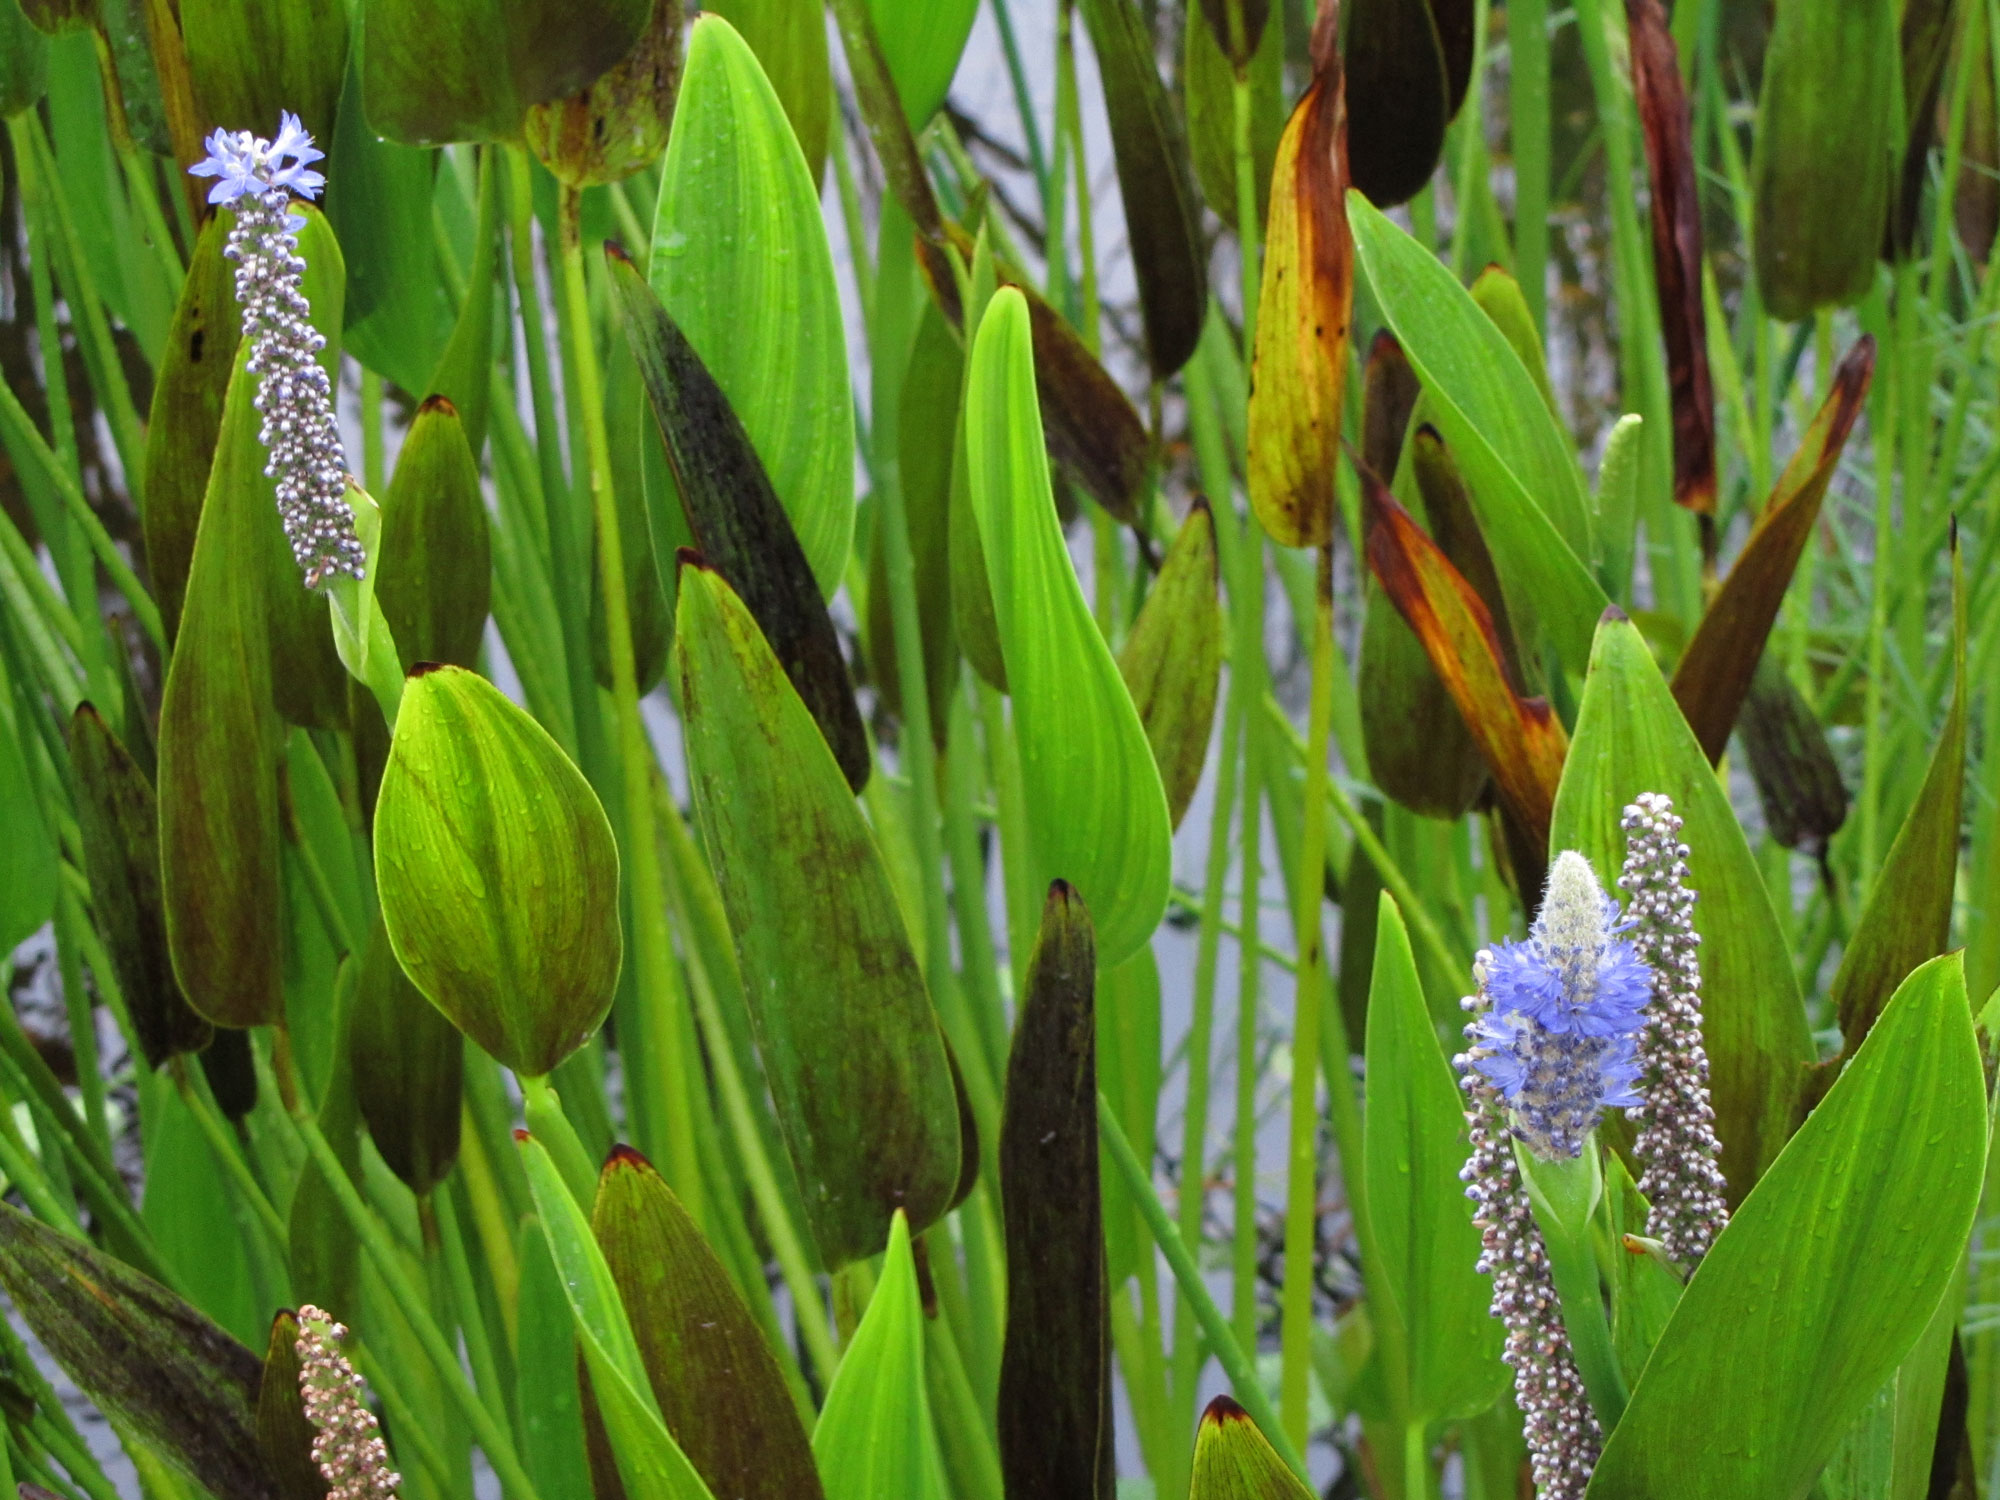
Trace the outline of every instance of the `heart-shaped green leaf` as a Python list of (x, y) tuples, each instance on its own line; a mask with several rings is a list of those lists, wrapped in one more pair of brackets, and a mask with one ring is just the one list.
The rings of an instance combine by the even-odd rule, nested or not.
[(375, 808), (375, 875), (388, 934), (401, 967), (430, 1001), (497, 1060), (525, 1076), (545, 1075), (593, 1034), (609, 1007), (619, 968), (618, 855), (604, 812), (589, 784), (539, 724), (479, 675), (458, 667), (419, 667), (408, 680)]
[(1074, 885), (1094, 915), (1100, 960), (1107, 967), (1120, 963), (1149, 939), (1163, 912), (1171, 869), (1170, 821), (1160, 776), (1132, 699), (1084, 599), (1056, 517), (1036, 397), (1028, 304), (1019, 292), (1004, 287), (992, 300), (974, 344), (967, 408), (969, 477), (1011, 695), (1038, 878)]

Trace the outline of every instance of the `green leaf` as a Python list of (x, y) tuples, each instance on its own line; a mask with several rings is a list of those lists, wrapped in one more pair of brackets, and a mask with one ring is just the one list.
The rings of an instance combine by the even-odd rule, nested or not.
[(387, 1166), (420, 1198), (445, 1179), (457, 1160), (460, 1142), (464, 1041), (456, 1028), (410, 981), (395, 957), (379, 912), (371, 928), (360, 964), (347, 1045), (353, 1071), (353, 1088), (361, 1117)]
[(1211, 1401), (1200, 1422), (1195, 1448), (1190, 1500), (1311, 1500), (1313, 1492), (1285, 1463), (1238, 1402), (1225, 1395)]
[[(1209, 206), (1233, 233), (1236, 229), (1238, 198), (1234, 144), (1234, 72), (1212, 25), (1188, 25), (1184, 27), (1186, 49), (1182, 72), (1190, 153), (1197, 180)], [(1260, 38), (1248, 69), (1251, 98), (1251, 154), (1259, 225), (1268, 211), (1271, 174), (1285, 121), (1283, 89), (1284, 29), (1259, 28)]]
[(588, 783), (541, 726), (475, 672), (442, 665), (412, 674), (407, 684), (375, 810), (375, 871), (384, 920), (397, 958), (416, 986), (467, 1035), (503, 1064), (526, 1076), (545, 1075), (594, 1033), (609, 1008), (622, 954), (618, 915), (619, 859), (606, 816)]
[(1028, 304), (1016, 290), (1003, 287), (990, 304), (974, 346), (967, 406), (968, 473), (1013, 705), (1038, 881), (1069, 881), (1093, 912), (1101, 961), (1108, 967), (1122, 962), (1149, 939), (1164, 910), (1171, 865), (1170, 827), (1164, 790), (1137, 712), (1081, 592), (1055, 512), (1036, 399)]
[(1212, 731), (1222, 652), (1222, 621), (1218, 593), (1218, 569), (1213, 516), (1207, 501), (1198, 498), (1176, 535), (1119, 658), (1119, 667), (1147, 735), (1167, 796), (1171, 824), (1178, 828), (1200, 780)]
[(173, 969), (190, 1004), (218, 1026), (241, 1027), (268, 1023), (280, 1013), (281, 995), (277, 765), (281, 733), (271, 696), (265, 572), (268, 527), (275, 524), (251, 400), (255, 382), (239, 350), (189, 568), (186, 602), (166, 678), (160, 714), (158, 762), (162, 881)]
[(1367, 1212), (1382, 1259), (1379, 1280), (1390, 1296), (1376, 1296), (1377, 1276), (1369, 1275), (1377, 1331), (1388, 1316), (1402, 1319), (1408, 1362), (1402, 1389), (1391, 1396), (1408, 1421), (1472, 1415), (1490, 1404), (1507, 1385), (1507, 1369), (1500, 1361), (1501, 1325), (1488, 1314), (1492, 1283), (1476, 1269), (1481, 1243), (1459, 1173), (1468, 1156), (1461, 1095), (1430, 1018), (1404, 923), (1392, 896), (1380, 895), (1366, 1035), (1367, 1078), (1364, 1127)]
[(1967, 755), (1967, 600), (1954, 529), (1951, 551), (1953, 602), (1953, 696), (1919, 792), (1882, 865), (1846, 947), (1829, 992), (1850, 1055), (1857, 1048), (1896, 986), (1920, 963), (1944, 951), (1949, 944), (1959, 855), (1961, 810)]
[[(90, 883), (93, 915), (107, 947), (124, 1002), (147, 1066), (156, 1068), (173, 1055), (202, 1051), (211, 1041), (212, 1027), (190, 1007), (173, 974), (161, 886), (158, 804), (152, 784), (90, 703), (80, 703), (71, 720), (69, 746), (83, 866)], [(28, 836), (7, 840), (15, 859), (31, 844), (40, 820), (29, 814), (14, 825)], [(27, 808), (11, 791), (0, 785), (0, 805)], [(15, 895), (31, 888), (11, 878), (0, 886)], [(7, 772), (0, 764), (0, 784)]]
[(8, 952), (46, 923), (55, 909), (59, 873), (56, 837), (40, 810), (42, 791), (30, 761), (32, 728), (25, 719), (27, 697), (11, 692), (4, 665), (0, 665), (0, 807), (8, 808), (8, 836), (0, 841), (0, 951)]
[(318, 1431), (306, 1416), (300, 1385), (301, 1364), (296, 1348), (300, 1325), (294, 1311), (282, 1308), (272, 1320), (269, 1342), (257, 1390), (255, 1420), (258, 1448), (274, 1476), (281, 1500), (324, 1500), (329, 1487), (311, 1452)]
[(900, 1210), (893, 1215), (879, 1280), (831, 1383), (813, 1435), (813, 1450), (828, 1500), (877, 1500), (888, 1495), (912, 1500), (942, 1500), (948, 1495), (925, 1383), (923, 1322), (907, 1220)]
[(502, 240), (499, 221), (497, 164), (491, 154), (482, 157), (479, 168), (473, 248), (464, 301), (447, 344), (423, 389), (451, 400), (463, 420), (467, 441), (476, 459), (485, 447), (490, 390), (494, 328), (493, 306), (497, 263)]
[(665, 446), (673, 485), (646, 488), (654, 545), (676, 530), (674, 518), (659, 514), (672, 492), (705, 562), (723, 575), (751, 612), (809, 709), (854, 791), (867, 782), (872, 757), (839, 641), (802, 546), (743, 425), (725, 394), (675, 321), (629, 260), (609, 252), (613, 286)]
[(322, 141), (331, 139), (349, 46), (346, 6), (335, 0), (182, 0), (179, 10), (188, 73), (209, 124), (266, 137), (277, 134), (281, 110), (296, 113), (308, 131)]
[(1529, 622), (1538, 622), (1570, 671), (1582, 671), (1597, 618), (1608, 602), (1585, 563), (1593, 555), (1587, 501), (1570, 446), (1509, 340), (1439, 260), (1352, 191), (1347, 201), (1360, 262), (1384, 316), (1421, 380), (1432, 416), (1465, 475), (1482, 532), (1498, 568), (1510, 611), (1525, 641)]
[(1688, 883), (1700, 894), (1692, 918), (1699, 934), (1705, 1040), (1729, 1197), (1739, 1202), (1777, 1154), (1791, 1130), (1805, 1067), (1817, 1060), (1789, 953), (1758, 866), (1726, 797), (1635, 626), (1614, 612), (1600, 627), (1555, 807), (1549, 847), (1581, 851), (1605, 879), (1623, 865), (1622, 810), (1643, 790), (1666, 793), (1684, 822), (1682, 839), (1690, 848)]
[(546, 1148), (534, 1136), (519, 1136), (522, 1158), (547, 1245), (566, 1294), (591, 1381), (628, 1500), (713, 1500), (709, 1488), (665, 1426), (615, 1281), (581, 1208), (576, 1204)]
[(381, 510), (382, 539), (375, 580), (376, 594), (405, 672), (419, 662), (444, 663), (467, 668), (475, 667), (487, 619), (491, 585), (491, 544), (488, 515), (481, 494), (478, 465), (457, 409), (441, 395), (424, 400), (408, 429)]
[(543, 1500), (592, 1500), (593, 1489), (587, 1464), (578, 1370), (577, 1337), (565, 1287), (537, 1218), (530, 1216), (523, 1220), (520, 1231), (516, 1402), (521, 1418), (519, 1443), (523, 1462)]
[(1151, 26), (1133, 0), (1083, 0), (1082, 11), (1099, 66), (1151, 368), (1156, 379), (1165, 379), (1185, 363), (1199, 342), (1207, 303), (1207, 252), (1201, 230), (1201, 205), (1195, 189), (1184, 125), (1159, 75)]
[(721, 1261), (662, 1176), (637, 1152), (623, 1146), (615, 1148), (600, 1176), (591, 1223), (632, 1326), (642, 1362), (666, 1426), (713, 1491), (737, 1500), (816, 1500), (822, 1491), (808, 1438), (768, 1343)]
[(1766, 53), (1752, 166), (1755, 215), (1753, 235), (1758, 286), (1770, 315), (1796, 321), (1818, 308), (1853, 303), (1873, 287), (1902, 127), (1896, 110), (1900, 49), (1895, 0), (1779, 0)]
[(835, 104), (823, 7), (812, 0), (720, 0), (704, 9), (725, 19), (746, 40), (781, 103), (805, 160), (811, 180), (816, 187), (823, 179)]
[(1049, 888), (1008, 1063), (998, 1159), (1007, 1251), (1007, 1314), (998, 1393), (999, 1458), (1010, 1495), (1108, 1495), (1114, 1487), (1114, 1444), (1110, 1400), (1109, 1321), (1097, 1134), (1097, 1090), (1094, 1041), (1096, 958), (1089, 914), (1075, 892), (1059, 880)]
[(825, 743), (744, 604), (719, 575), (691, 561), (681, 571), (675, 650), (694, 806), (735, 939), (754, 1030), (788, 1152), (797, 1170), (813, 1235), (830, 1268), (874, 1254), (885, 1244), (892, 1212), (902, 1207), (919, 1226), (934, 1222), (950, 1201), (961, 1170), (957, 1107), (940, 1031), (877, 845)]
[(206, 1488), (218, 1500), (278, 1500), (277, 1484), (256, 1443), (255, 1403), (261, 1368), (259, 1357), (169, 1290), (89, 1245), (38, 1223), (10, 1206), (0, 1206), (0, 1280), (20, 1317), (89, 1399), (178, 1471)]
[(1904, 982), (1854, 1059), (1739, 1209), (1690, 1281), (1596, 1467), (1590, 1493), (1625, 1500), (1804, 1495), (1843, 1432), (1917, 1343), (1961, 1262), (1978, 1202), (1986, 1152), (1984, 1084), (1960, 959), (1933, 959)]
[(362, 0), (364, 101), (368, 122), (379, 134), (408, 145), (437, 145), (458, 140), (508, 140), (518, 136), (526, 108), (579, 92), (630, 52), (652, 10), (649, 0)]
[(36, 104), (47, 89), (47, 39), (26, 19), (17, 0), (0, 0), (0, 116), (12, 116)]
[(921, 130), (942, 106), (959, 63), (978, 9), (977, 0), (867, 0), (884, 58), (911, 126)]
[(793, 526), (824, 597), (831, 597), (844, 576), (854, 529), (854, 417), (840, 302), (816, 186), (776, 94), (748, 45), (728, 22), (710, 15), (695, 23), (665, 162), (647, 279), (737, 414)]
[(171, 640), (177, 634), (201, 510), (217, 445), (241, 327), (240, 312), (234, 296), (234, 264), (223, 256), (232, 215), (217, 213), (203, 225), (188, 265), (163, 356), (156, 371), (146, 435), (143, 529), (150, 578)]

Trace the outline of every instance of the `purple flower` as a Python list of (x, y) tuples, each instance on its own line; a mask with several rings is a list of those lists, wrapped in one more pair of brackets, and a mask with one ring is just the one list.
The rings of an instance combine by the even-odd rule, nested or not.
[(322, 174), (308, 169), (310, 163), (324, 158), (295, 114), (288, 111), (281, 113), (281, 127), (275, 140), (267, 140), (245, 131), (231, 133), (217, 128), (206, 141), (209, 155), (189, 169), (191, 175), (220, 178), (207, 197), (210, 204), (232, 204), (246, 196), (260, 196), (279, 189), (309, 198), (316, 197), (325, 180)]

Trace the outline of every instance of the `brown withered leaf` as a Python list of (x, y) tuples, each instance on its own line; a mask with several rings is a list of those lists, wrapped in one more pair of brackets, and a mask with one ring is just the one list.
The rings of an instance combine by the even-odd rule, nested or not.
[(1363, 502), (1371, 516), (1366, 547), (1370, 567), (1421, 642), (1485, 758), (1502, 801), (1538, 858), (1546, 858), (1548, 829), (1567, 748), (1567, 734), (1545, 699), (1522, 697), (1508, 677), (1504, 650), (1491, 613), (1469, 582), (1396, 501), (1376, 475), (1362, 473)]
[(999, 1156), (1008, 1255), (1007, 1320), (1000, 1372), (997, 1420), (1001, 1466), (1010, 1496), (1110, 1497), (1113, 1489), (1107, 1291), (1098, 1155), (1095, 1044), (1095, 944), (1091, 921), (1078, 894), (1059, 879), (1049, 889), (1008, 1066)]
[(1681, 78), (1676, 48), (1659, 0), (1626, 0), (1632, 74), (1649, 170), (1654, 263), (1672, 403), (1675, 501), (1699, 514), (1712, 515), (1717, 504), (1714, 400), (1707, 351), (1702, 286), (1703, 254), (1698, 180), (1693, 156), (1690, 113)]
[(1352, 184), (1379, 208), (1407, 202), (1425, 187), (1442, 156), (1447, 125), (1450, 87), (1444, 50), (1430, 6), (1410, 0), (1349, 0), (1345, 34), (1345, 91), (1348, 108), (1348, 163)]
[(1468, 93), (1475, 55), (1477, 13), (1474, 0), (1431, 0), (1430, 7), (1443, 55), (1448, 89), (1446, 115), (1448, 120), (1456, 118)]
[[(1017, 268), (995, 258), (999, 285), (1020, 289), (1029, 306), (1038, 401), (1049, 455), (1065, 473), (1115, 518), (1130, 525), (1138, 520), (1138, 500), (1147, 480), (1151, 442), (1133, 404), (1066, 320), (1046, 301)], [(919, 233), (916, 247), (920, 266), (941, 310), (954, 326), (962, 326), (963, 312), (950, 255), (942, 240), (927, 240)], [(964, 262), (971, 263), (976, 243), (958, 224), (947, 224), (943, 231)]]
[(1875, 359), (1875, 340), (1866, 334), (1851, 347), (1835, 372), (1833, 387), (1782, 475), (1733, 568), (1707, 607), (1672, 677), (1673, 694), (1711, 762), (1719, 760), (1748, 691), (1757, 665), (1797, 563), (1812, 534), (1822, 499), (1869, 388)]
[(1346, 126), (1342, 74), (1331, 26), (1323, 21), (1315, 36), (1318, 59), (1314, 78), (1285, 126), (1274, 171), (1248, 410), (1248, 488), (1260, 523), (1281, 546), (1318, 547), (1331, 541), (1337, 509), (1335, 487), (1354, 275), (1354, 247), (1346, 212)]
[(1376, 332), (1364, 363), (1361, 452), (1363, 462), (1378, 475), (1396, 474), (1407, 429), (1422, 388), (1394, 334), (1385, 328)]

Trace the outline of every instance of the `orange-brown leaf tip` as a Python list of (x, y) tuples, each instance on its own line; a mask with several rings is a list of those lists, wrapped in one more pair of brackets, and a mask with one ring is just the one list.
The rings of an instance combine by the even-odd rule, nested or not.
[(530, 1138), (530, 1133), (527, 1129), (520, 1127), (516, 1127), (513, 1132), (513, 1137), (517, 1144), (525, 1144)]
[(616, 239), (605, 239), (603, 247), (607, 261), (631, 266), (635, 264), (631, 257)]
[(441, 669), (446, 664), (433, 661), (419, 661), (412, 666), (406, 676), (410, 681)]
[(1051, 902), (1061, 901), (1066, 904), (1077, 900), (1077, 894), (1073, 886), (1067, 881), (1061, 878), (1055, 878), (1050, 885), (1047, 899)]
[(1226, 1422), (1247, 1422), (1251, 1420), (1246, 1410), (1233, 1397), (1221, 1393), (1210, 1402), (1203, 1415), (1203, 1423), (1220, 1425)]
[[(79, 701), (73, 713), (73, 719), (81, 719), (86, 718), (101, 723), (101, 716), (90, 700), (84, 699)], [(1954, 514), (1953, 523), (1953, 545), (1956, 546), (1956, 520)]]
[(1625, 623), (1629, 618), (1624, 610), (1613, 602), (1607, 605), (1600, 618), (1600, 624), (1613, 623)]
[(1371, 360), (1388, 355), (1390, 351), (1400, 352), (1400, 344), (1393, 333), (1386, 327), (1377, 330), (1371, 341), (1368, 358)]
[(621, 1141), (611, 1148), (604, 1165), (606, 1175), (614, 1169), (637, 1170), (652, 1170), (650, 1161), (634, 1147)]
[(449, 416), (457, 416), (457, 410), (453, 402), (441, 393), (432, 393), (424, 398), (418, 408), (418, 416), (433, 412)]
[[(1949, 516), (1948, 533), (1948, 549), (1951, 555), (1956, 557), (1959, 551), (1959, 524), (1955, 509)], [(87, 702), (79, 707), (88, 707)]]
[(702, 571), (713, 571), (701, 552), (693, 546), (682, 546), (676, 549), (676, 566), (677, 570), (691, 567)]

